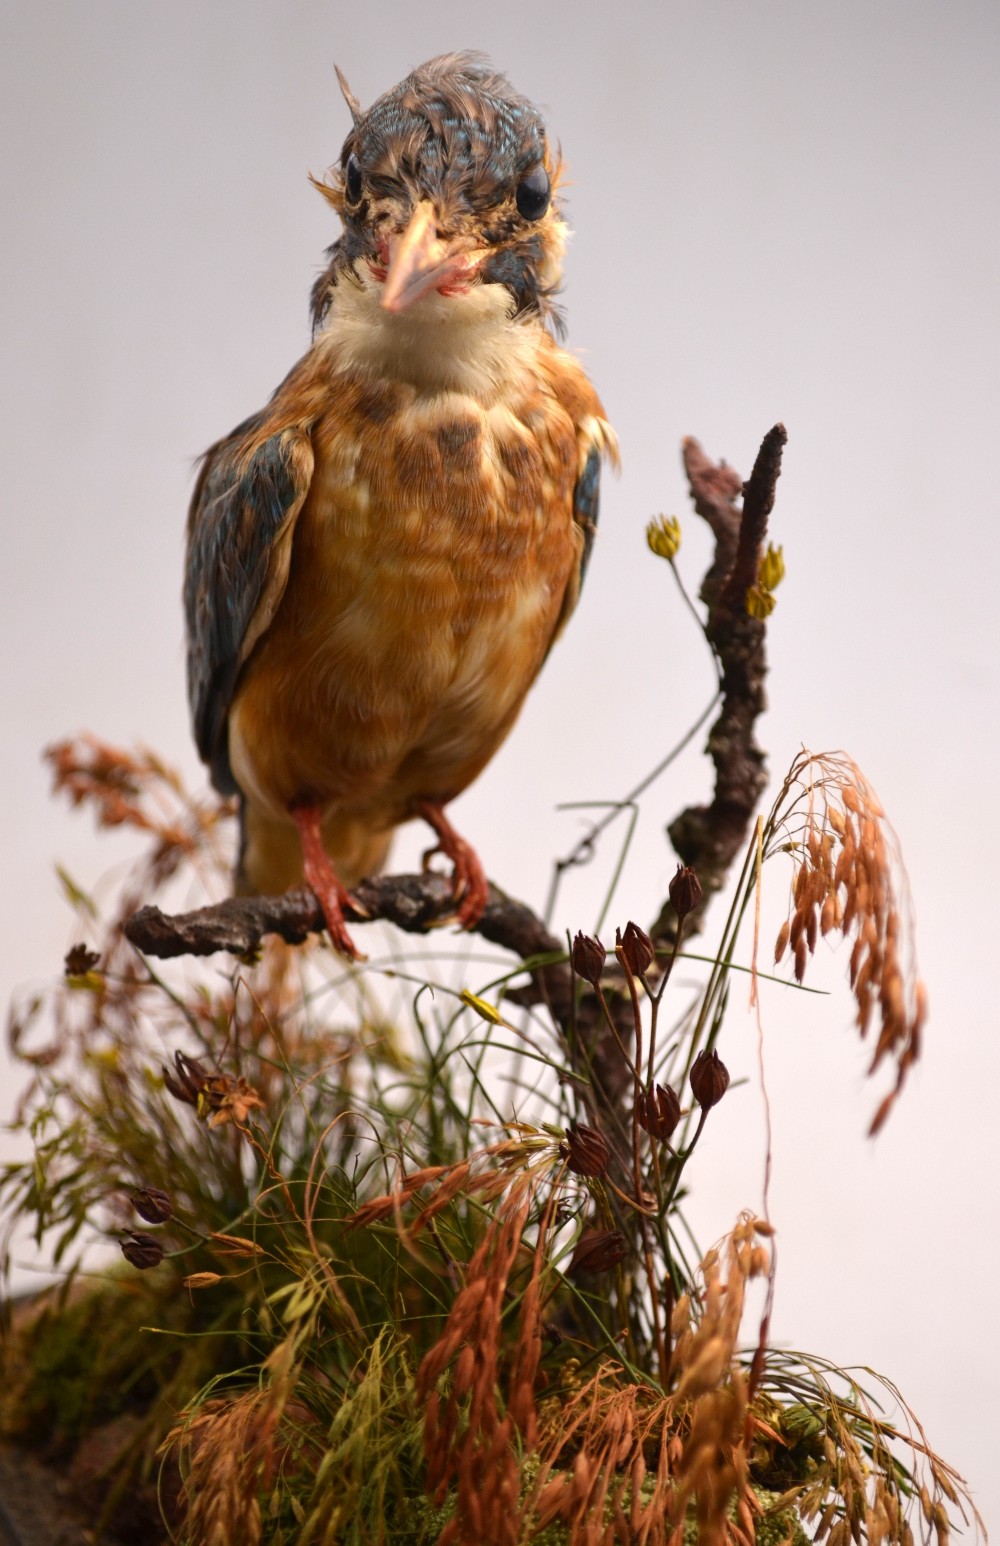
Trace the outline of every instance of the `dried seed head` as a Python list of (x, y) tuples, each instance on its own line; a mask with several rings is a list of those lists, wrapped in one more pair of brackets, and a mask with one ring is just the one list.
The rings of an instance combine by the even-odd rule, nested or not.
[(209, 1271), (202, 1271), (186, 1276), (181, 1285), (191, 1291), (214, 1286), (222, 1280), (222, 1274)]
[(641, 1127), (653, 1137), (664, 1143), (668, 1142), (678, 1124), (681, 1114), (680, 1100), (672, 1087), (656, 1084), (641, 1092), (636, 1103), (636, 1119)]
[(606, 951), (599, 939), (578, 932), (574, 938), (571, 956), (573, 970), (585, 981), (596, 987), (601, 978), (606, 958)]
[(560, 1147), (560, 1153), (566, 1161), (569, 1169), (576, 1174), (589, 1177), (600, 1177), (607, 1171), (610, 1155), (609, 1145), (600, 1132), (584, 1124), (571, 1124)]
[(170, 1218), (172, 1211), (172, 1200), (166, 1192), (158, 1188), (144, 1184), (130, 1195), (132, 1206), (142, 1219), (149, 1223), (156, 1224), (162, 1223)]
[(624, 1259), (628, 1252), (626, 1240), (619, 1231), (603, 1229), (587, 1229), (579, 1237), (567, 1270), (567, 1275), (571, 1276), (602, 1273), (610, 1270)]
[(157, 1266), (162, 1260), (165, 1253), (160, 1241), (148, 1233), (134, 1232), (120, 1242), (122, 1252), (128, 1262), (139, 1270), (144, 1270)]
[(697, 875), (690, 866), (679, 864), (668, 889), (669, 898), (679, 919), (683, 919), (700, 903), (703, 893), (702, 887)]
[(877, 1019), (879, 1028), (871, 1072), (887, 1057), (896, 1063), (896, 1083), (877, 1111), (871, 1130), (876, 1131), (891, 1109), (910, 1067), (919, 1055), (925, 1005), (914, 956), (908, 888), (896, 837), (872, 788), (854, 762), (842, 753), (811, 754), (804, 751), (794, 762), (775, 812), (802, 857), (792, 882), (793, 915), (778, 935), (776, 961), (791, 944), (793, 974), (801, 983), (820, 938), (838, 932), (851, 943), (849, 978), (856, 1002), (855, 1026), (863, 1038)]
[(174, 1057), (176, 1078), (166, 1066), (161, 1065), (165, 1086), (174, 1098), (197, 1107), (199, 1094), (209, 1078), (208, 1072), (200, 1061), (177, 1051)]
[(725, 1094), (730, 1082), (729, 1072), (714, 1049), (703, 1049), (695, 1059), (690, 1072), (690, 1083), (693, 1095), (699, 1106), (706, 1110), (718, 1103)]
[(202, 1063), (178, 1051), (175, 1056), (176, 1077), (163, 1065), (162, 1072), (166, 1087), (176, 1099), (195, 1106), (199, 1116), (207, 1120), (210, 1126), (217, 1127), (232, 1121), (241, 1124), (246, 1123), (250, 1110), (264, 1108), (265, 1103), (242, 1075), (235, 1078), (225, 1074), (211, 1074)]
[(684, 1294), (677, 1301), (671, 1314), (670, 1324), (671, 1334), (676, 1341), (690, 1328), (692, 1317), (691, 1298), (689, 1294)]
[(86, 945), (81, 942), (71, 947), (64, 959), (64, 972), (67, 978), (84, 977), (99, 965), (100, 955), (88, 949)]
[(616, 932), (616, 951), (633, 976), (641, 977), (656, 957), (650, 936), (633, 921), (629, 921), (623, 934)]
[(794, 945), (794, 973), (797, 981), (801, 983), (804, 979), (808, 957), (807, 940), (801, 934)]
[(771, 1259), (770, 1254), (763, 1245), (755, 1245), (752, 1251), (750, 1261), (749, 1276), (753, 1277), (760, 1276), (765, 1276), (770, 1272)]

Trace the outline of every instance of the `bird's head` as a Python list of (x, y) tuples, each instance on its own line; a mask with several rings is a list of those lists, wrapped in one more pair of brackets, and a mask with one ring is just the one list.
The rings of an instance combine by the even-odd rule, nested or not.
[(381, 306), (388, 314), (408, 312), (429, 297), (450, 297), (457, 305), (478, 286), (501, 286), (509, 316), (533, 312), (559, 324), (552, 298), (558, 287), (566, 232), (555, 197), (560, 166), (552, 157), (539, 111), (475, 54), (450, 54), (426, 62), (364, 112), (340, 75), (340, 83), (354, 119), (338, 164), (318, 187), (344, 220), (344, 233), (330, 250), (330, 264), (313, 289), (313, 324), (321, 326), (341, 280), (380, 285)]

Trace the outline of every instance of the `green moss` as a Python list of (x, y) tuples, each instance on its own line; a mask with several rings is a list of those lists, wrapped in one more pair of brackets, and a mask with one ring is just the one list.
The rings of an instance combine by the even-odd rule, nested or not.
[[(180, 1289), (176, 1276), (166, 1268), (129, 1280), (111, 1275), (94, 1290), (79, 1288), (63, 1299), (55, 1295), (41, 1299), (37, 1308), (23, 1310), (0, 1350), (0, 1433), (19, 1442), (42, 1446), (53, 1455), (70, 1452), (88, 1433), (124, 1413), (149, 1414), (169, 1390), (173, 1409), (198, 1391), (206, 1376), (209, 1356), (202, 1340), (184, 1334), (198, 1330), (199, 1310)], [(154, 1328), (179, 1335), (160, 1335)]]
[[(402, 1546), (434, 1546), (441, 1531), (454, 1513), (455, 1501), (452, 1496), (438, 1509), (424, 1496), (410, 1502), (405, 1516), (394, 1520), (387, 1540)], [(763, 1511), (756, 1528), (756, 1546), (807, 1546), (809, 1538), (794, 1510), (790, 1508), (771, 1513), (779, 1495), (755, 1487), (754, 1491)], [(533, 1546), (572, 1546), (566, 1525), (554, 1522), (536, 1534), (527, 1538)], [(697, 1546), (697, 1526), (693, 1517), (689, 1517), (684, 1533), (684, 1546)], [(532, 1480), (538, 1464), (529, 1460), (525, 1467), (526, 1477)], [(652, 1483), (644, 1485), (644, 1495), (650, 1496)], [(623, 1501), (627, 1509), (629, 1493)], [(610, 1520), (610, 1508), (605, 1517)]]

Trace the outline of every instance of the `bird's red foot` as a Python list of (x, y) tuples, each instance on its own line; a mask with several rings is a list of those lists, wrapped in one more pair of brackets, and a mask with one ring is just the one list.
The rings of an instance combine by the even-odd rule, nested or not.
[(303, 856), (303, 869), (306, 882), (314, 892), (321, 906), (334, 949), (351, 961), (363, 961), (367, 959), (356, 947), (346, 927), (343, 909), (357, 906), (339, 879), (322, 842), (320, 808), (310, 805), (300, 805), (292, 808), (290, 812), (298, 828)]
[(466, 929), (474, 927), (485, 911), (489, 894), (488, 881), (480, 859), (470, 844), (457, 833), (445, 815), (442, 805), (427, 799), (416, 802), (416, 812), (431, 826), (438, 840), (437, 846), (430, 853), (440, 852), (453, 863), (453, 893), (459, 903), (457, 914), (459, 924)]

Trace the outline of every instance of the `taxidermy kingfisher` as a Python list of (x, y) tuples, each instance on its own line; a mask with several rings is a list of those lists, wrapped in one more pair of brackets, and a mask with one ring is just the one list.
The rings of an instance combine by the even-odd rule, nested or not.
[(312, 293), (313, 344), (264, 407), (206, 452), (189, 514), (185, 588), (189, 695), (197, 744), (217, 789), (240, 798), (242, 839), (236, 882), (239, 891), (271, 893), (306, 880), (321, 903), (334, 948), (360, 959), (344, 921), (350, 886), (382, 866), (394, 827), (420, 815), (452, 865), (458, 922), (471, 928), (485, 910), (488, 883), (478, 855), (450, 824), (445, 807), (476, 777), (504, 740), (556, 636), (575, 607), (596, 527), (601, 458), (616, 458), (616, 442), (597, 396), (579, 363), (553, 341), (565, 229), (555, 195), (559, 174), (539, 112), (476, 54), (452, 54), (429, 61), (364, 111), (337, 71), (353, 121), (338, 164), (318, 186), (345, 226)]

